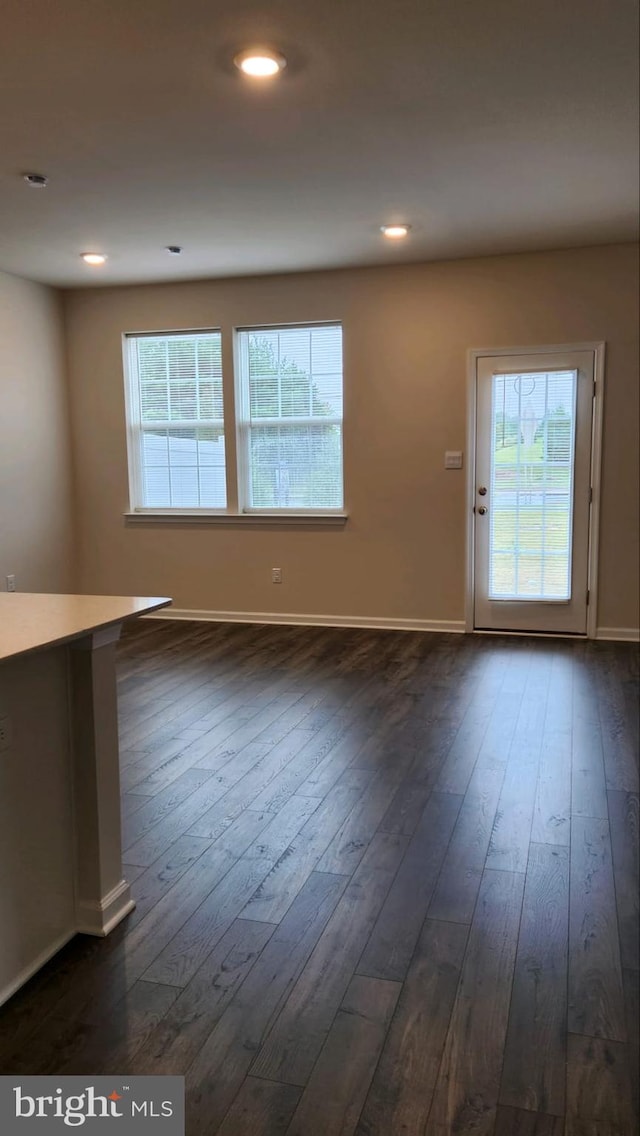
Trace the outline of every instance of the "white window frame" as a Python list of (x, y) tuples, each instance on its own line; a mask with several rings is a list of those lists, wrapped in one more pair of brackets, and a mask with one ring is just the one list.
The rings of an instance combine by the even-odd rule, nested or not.
[[(123, 338), (123, 355), (129, 486), (129, 511), (125, 515), (130, 517), (197, 516), (202, 514), (225, 515), (227, 508), (215, 510), (197, 507), (169, 506), (154, 508), (142, 505), (143, 493), (143, 474), (141, 458), (141, 437), (143, 429), (139, 393), (139, 381), (136, 355), (138, 339), (178, 336), (218, 334), (223, 342), (221, 328), (212, 327), (124, 333)], [(223, 388), (223, 417), (219, 419), (188, 419), (164, 420), (148, 424), (151, 428), (174, 429), (212, 428), (221, 430), (226, 439), (224, 412), (224, 392)], [(227, 448), (225, 444), (225, 474), (227, 503), (229, 498)]]
[[(243, 334), (264, 331), (281, 331), (300, 328), (327, 327), (339, 327), (343, 336), (342, 322), (337, 320), (293, 322), (239, 326), (234, 329), (234, 358), (238, 499), (242, 514), (254, 518), (269, 516), (274, 517), (345, 518), (344, 501), (344, 413), (340, 416), (315, 417), (311, 415), (298, 417), (250, 419), (248, 383), (243, 379), (248, 373), (247, 347), (243, 343)], [(339, 507), (291, 508), (256, 507), (250, 505), (250, 432), (252, 427), (281, 425), (298, 426), (339, 425), (341, 432), (341, 477), (343, 505)], [(344, 405), (344, 362), (342, 358), (342, 396)]]
[[(248, 480), (248, 430), (243, 425), (245, 399), (238, 363), (238, 332), (335, 325), (343, 328), (342, 320), (331, 319), (294, 323), (272, 323), (238, 327), (232, 326), (175, 328), (124, 332), (122, 338), (129, 494), (129, 508), (123, 512), (127, 525), (152, 524), (206, 525), (210, 524), (288, 527), (344, 526), (349, 518), (345, 507), (333, 509), (251, 509), (243, 507)], [(131, 355), (137, 338), (206, 333), (219, 333), (222, 339), (223, 393), (223, 421), (207, 420), (172, 421), (169, 425), (174, 428), (193, 428), (200, 425), (224, 429), (227, 509), (217, 509), (176, 507), (152, 508), (140, 505), (143, 484), (140, 454), (141, 420), (138, 383), (132, 381)], [(312, 424), (338, 422), (342, 430), (342, 477), (344, 501), (344, 412), (341, 419), (312, 419)], [(229, 359), (228, 348), (232, 349), (233, 373), (229, 381), (225, 374), (225, 359)], [(290, 419), (287, 424), (297, 424), (298, 419)], [(166, 428), (168, 424), (160, 422), (158, 427)], [(343, 360), (343, 396), (344, 392), (344, 364)]]

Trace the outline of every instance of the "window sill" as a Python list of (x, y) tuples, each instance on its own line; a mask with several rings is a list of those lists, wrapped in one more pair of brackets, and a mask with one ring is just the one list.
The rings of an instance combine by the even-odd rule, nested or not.
[(295, 526), (320, 527), (344, 527), (348, 519), (347, 513), (259, 513), (149, 511), (142, 512), (130, 511), (123, 514), (126, 525), (151, 524), (206, 525), (210, 524), (225, 525), (287, 527)]

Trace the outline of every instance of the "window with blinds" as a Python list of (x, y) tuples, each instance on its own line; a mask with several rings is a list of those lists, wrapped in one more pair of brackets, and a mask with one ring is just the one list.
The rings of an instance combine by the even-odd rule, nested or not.
[(221, 334), (218, 330), (126, 336), (127, 373), (127, 406), (132, 510), (225, 510), (227, 501), (226, 486), (221, 347)]
[(340, 511), (343, 507), (342, 421), (343, 417), (342, 329), (340, 324), (240, 329), (237, 334), (240, 471), (240, 489), (243, 508), (247, 511)]

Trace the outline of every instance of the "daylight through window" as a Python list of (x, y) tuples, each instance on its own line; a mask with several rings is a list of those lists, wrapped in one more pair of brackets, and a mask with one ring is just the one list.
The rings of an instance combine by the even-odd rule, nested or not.
[(239, 430), (242, 470), (241, 482), (245, 507), (252, 510), (339, 510), (343, 505), (342, 452), (342, 338), (340, 325), (252, 329), (238, 331), (238, 351), (241, 417)]
[(236, 334), (236, 423), (227, 420), (227, 429), (236, 428), (238, 467), (229, 468), (225, 446), (221, 331), (215, 330), (127, 335), (125, 341), (131, 509), (138, 512), (225, 512), (229, 495), (237, 498), (240, 511), (272, 513), (339, 513), (343, 510), (342, 409), (342, 330), (339, 324), (240, 329)]

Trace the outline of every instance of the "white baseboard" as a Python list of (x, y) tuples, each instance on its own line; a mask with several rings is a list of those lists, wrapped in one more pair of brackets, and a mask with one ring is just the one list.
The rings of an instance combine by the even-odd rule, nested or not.
[(72, 930), (64, 933), (42, 952), (0, 991), (0, 1007), (7, 1001), (56, 954), (76, 935), (75, 926)]
[(92, 903), (79, 901), (77, 905), (77, 933), (86, 934), (101, 937), (107, 936), (135, 907), (135, 903), (131, 897), (130, 886), (124, 879), (99, 902)]
[[(171, 607), (150, 613), (142, 618), (153, 620), (180, 620), (202, 622), (221, 622), (359, 628), (418, 631), (463, 634), (467, 631), (464, 620), (432, 620), (311, 614), (258, 612), (220, 611), (189, 609), (179, 609)], [(612, 628), (602, 627), (597, 629), (595, 638), (599, 640), (640, 642), (640, 630), (636, 628)]]
[(359, 628), (420, 631), (425, 632), (441, 632), (461, 634), (465, 632), (464, 620), (454, 621), (425, 620), (394, 618), (285, 613), (221, 611), (178, 609), (172, 607), (161, 611), (154, 612), (143, 618), (150, 618), (170, 620), (186, 620), (210, 622), (223, 622)]
[(76, 913), (76, 924), (49, 945), (31, 962), (26, 966), (5, 986), (0, 991), (0, 1007), (7, 1001), (56, 954), (77, 934), (87, 934), (104, 938), (136, 906), (131, 897), (129, 884), (123, 879), (99, 904), (78, 903)]
[(628, 641), (635, 642), (640, 641), (640, 629), (636, 628), (615, 628), (597, 627), (595, 639), (599, 640), (620, 641)]

